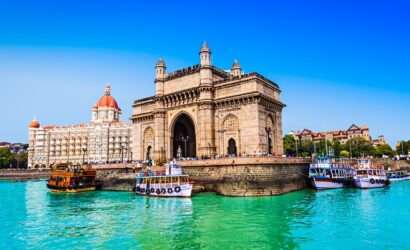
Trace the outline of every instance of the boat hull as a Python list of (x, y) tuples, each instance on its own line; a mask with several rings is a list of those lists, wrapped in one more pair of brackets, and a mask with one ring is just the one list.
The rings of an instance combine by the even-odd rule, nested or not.
[(382, 188), (387, 186), (388, 185), (388, 181), (384, 179), (380, 179), (362, 178), (358, 178), (354, 180), (354, 183), (355, 187), (363, 189), (378, 188)]
[(390, 182), (397, 182), (401, 181), (410, 180), (410, 176), (406, 176), (404, 177), (390, 178), (388, 178)]
[(340, 182), (337, 182), (331, 179), (322, 179), (312, 178), (312, 184), (315, 189), (319, 190), (332, 189), (343, 188), (344, 186), (344, 184)]
[(49, 186), (48, 184), (48, 188), (49, 188), (51, 192), (56, 193), (73, 193), (86, 192), (95, 191), (96, 189), (96, 187), (95, 186), (91, 187), (75, 188), (71, 188), (59, 187)]
[(148, 185), (148, 189), (146, 184), (137, 184), (135, 193), (138, 195), (157, 197), (191, 197), (192, 195), (192, 184), (188, 183), (179, 185), (160, 184), (149, 186)]

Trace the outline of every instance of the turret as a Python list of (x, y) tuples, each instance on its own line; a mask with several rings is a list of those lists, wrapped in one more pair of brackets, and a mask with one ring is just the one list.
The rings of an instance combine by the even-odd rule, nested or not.
[(211, 59), (211, 51), (208, 46), (207, 42), (205, 41), (202, 46), (199, 53), (200, 57), (200, 65), (203, 66), (210, 66), (212, 64)]
[(156, 95), (163, 95), (164, 91), (164, 82), (166, 75), (166, 66), (165, 62), (161, 57), (156, 64), (155, 66), (156, 74), (155, 78), (156, 88)]
[[(208, 46), (207, 42), (204, 42), (201, 48), (199, 53), (200, 57), (200, 85), (203, 86), (211, 86), (213, 77), (212, 75), (211, 60), (211, 51)], [(205, 98), (209, 98), (208, 96)]]
[(161, 57), (156, 64), (155, 66), (156, 74), (155, 79), (158, 80), (163, 80), (165, 78), (166, 70), (166, 66), (165, 62)]
[(240, 72), (242, 72), (241, 67), (238, 60), (236, 59), (235, 59), (231, 69), (231, 72), (232, 76), (236, 77), (240, 77), (242, 73)]

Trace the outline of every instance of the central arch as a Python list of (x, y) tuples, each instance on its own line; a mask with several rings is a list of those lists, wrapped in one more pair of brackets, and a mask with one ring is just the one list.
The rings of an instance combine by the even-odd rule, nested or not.
[(172, 139), (171, 137), (172, 145), (172, 157), (176, 158), (183, 157), (196, 157), (196, 143), (195, 126), (193, 121), (190, 116), (182, 112), (176, 119), (173, 126), (172, 131)]

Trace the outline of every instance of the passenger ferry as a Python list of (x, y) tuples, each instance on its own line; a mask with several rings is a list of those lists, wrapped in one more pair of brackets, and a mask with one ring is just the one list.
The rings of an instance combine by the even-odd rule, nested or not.
[(364, 189), (373, 188), (379, 188), (387, 186), (389, 183), (389, 181), (383, 168), (375, 168), (371, 166), (371, 163), (369, 159), (361, 159), (359, 160), (358, 161), (358, 169), (356, 170), (356, 174), (354, 178), (354, 183), (356, 187)]
[(77, 192), (92, 191), (96, 189), (95, 179), (96, 177), (96, 170), (95, 170), (88, 166), (82, 167), (84, 166), (76, 165), (71, 166), (67, 164), (59, 164), (52, 170), (50, 178), (48, 179), (47, 186), (52, 192)]
[(387, 177), (390, 182), (395, 182), (405, 180), (410, 180), (410, 174), (406, 171), (390, 171), (388, 172), (387, 173)]
[(332, 163), (331, 159), (327, 157), (322, 158), (317, 158), (314, 163), (310, 164), (309, 171), (309, 177), (314, 188), (318, 190), (327, 189), (331, 189), (340, 188), (352, 185), (354, 174), (354, 169), (350, 165), (342, 163)]
[(148, 172), (141, 172), (137, 175), (136, 180), (136, 187), (135, 191), (137, 195), (142, 195), (158, 197), (191, 197), (192, 193), (192, 183), (191, 183), (188, 175), (182, 174), (182, 168), (174, 161), (165, 165), (165, 175), (161, 174), (155, 173), (149, 170)]

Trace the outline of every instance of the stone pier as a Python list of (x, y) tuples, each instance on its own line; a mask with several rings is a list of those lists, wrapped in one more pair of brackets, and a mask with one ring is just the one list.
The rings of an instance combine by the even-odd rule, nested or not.
[(182, 161), (178, 162), (183, 168), (184, 173), (188, 174), (195, 183), (194, 188), (194, 192), (215, 192), (222, 195), (231, 196), (258, 196), (277, 195), (306, 188), (307, 184), (308, 169), (310, 160), (308, 159), (260, 157), (258, 158), (228, 158), (212, 160)]

